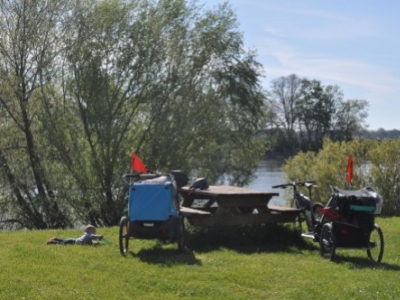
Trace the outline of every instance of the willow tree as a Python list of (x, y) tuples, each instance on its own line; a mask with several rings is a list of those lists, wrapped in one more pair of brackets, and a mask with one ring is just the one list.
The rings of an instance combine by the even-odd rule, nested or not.
[(206, 176), (214, 183), (223, 175), (227, 175), (232, 184), (246, 184), (254, 167), (264, 150), (263, 142), (254, 137), (261, 117), (264, 96), (259, 87), (259, 65), (253, 52), (245, 51), (235, 15), (226, 3), (208, 11), (194, 2), (178, 0), (148, 1), (104, 0), (68, 1), (22, 0), (0, 1), (0, 99), (1, 111), (0, 172), (2, 221), (14, 222), (28, 228), (48, 228), (72, 226), (78, 222), (91, 222), (97, 225), (115, 225), (126, 206), (126, 195), (121, 175), (129, 170), (130, 153), (136, 150), (150, 169), (165, 172), (180, 168), (196, 176)]
[[(132, 151), (137, 151), (149, 169), (167, 172), (173, 169), (182, 169), (195, 175), (207, 176), (212, 183), (224, 174), (229, 176), (232, 183), (241, 184), (247, 183), (252, 174), (252, 170), (265, 149), (263, 142), (254, 137), (261, 115), (264, 97), (259, 86), (259, 65), (255, 58), (255, 54), (244, 50), (235, 15), (228, 5), (224, 4), (212, 10), (206, 10), (194, 3), (178, 0), (154, 1), (83, 1), (76, 3), (75, 10), (71, 14), (69, 37), (65, 39), (64, 98), (62, 102), (63, 109), (49, 109), (49, 128), (55, 131), (52, 136), (75, 136), (80, 141), (73, 146), (60, 140), (53, 141), (59, 157), (72, 173), (77, 186), (82, 192), (82, 197), (76, 200), (74, 207), (81, 207), (85, 214), (82, 218), (96, 224), (112, 225), (117, 223), (126, 204), (126, 199), (120, 178), (123, 173), (129, 171), (129, 158)], [(64, 126), (60, 129), (57, 122), (66, 118), (73, 114), (80, 122), (63, 122)]]
[(0, 180), (2, 185), (1, 194), (2, 222), (6, 222), (29, 228), (46, 228), (71, 226), (65, 203), (56, 197), (57, 187), (48, 169), (50, 149), (48, 144), (41, 134), (41, 124), (39, 118), (41, 114), (40, 96), (42, 88), (51, 82), (60, 39), (62, 38), (62, 24), (64, 15), (67, 10), (66, 4), (61, 1), (24, 1), (0, 1), (0, 102), (2, 118), (0, 122), (0, 129), (2, 137), (0, 141)]

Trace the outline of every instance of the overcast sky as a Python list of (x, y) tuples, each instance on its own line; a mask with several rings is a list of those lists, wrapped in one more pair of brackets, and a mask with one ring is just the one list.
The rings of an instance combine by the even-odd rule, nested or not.
[[(256, 50), (258, 54), (258, 61), (263, 64), (265, 77), (262, 82), (266, 89), (270, 89), (270, 80), (292, 74), (321, 81), (323, 85), (338, 85), (342, 90), (346, 99), (366, 99), (370, 104), (367, 122), (371, 130), (382, 129), (400, 129), (400, 40), (399, 36), (400, 26), (400, 0), (230, 0), (228, 1), (238, 17), (239, 29), (243, 34), (245, 47)], [(206, 0), (198, 2), (213, 8), (224, 1), (221, 0)]]

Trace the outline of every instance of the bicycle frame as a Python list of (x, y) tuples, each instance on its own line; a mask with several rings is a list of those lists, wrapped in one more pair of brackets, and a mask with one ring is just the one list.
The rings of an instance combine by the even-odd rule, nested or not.
[[(319, 223), (315, 217), (314, 205), (312, 201), (312, 188), (317, 186), (315, 181), (308, 180), (310, 181), (304, 181), (294, 182), (278, 185), (273, 186), (272, 188), (282, 188), (284, 189), (291, 186), (293, 190), (292, 207), (298, 208), (302, 209), (304, 214), (307, 226), (309, 232), (313, 232), (315, 227)], [(301, 193), (297, 188), (299, 186), (303, 186), (307, 188), (309, 196), (308, 197)], [(317, 206), (320, 207), (324, 205), (318, 203)]]

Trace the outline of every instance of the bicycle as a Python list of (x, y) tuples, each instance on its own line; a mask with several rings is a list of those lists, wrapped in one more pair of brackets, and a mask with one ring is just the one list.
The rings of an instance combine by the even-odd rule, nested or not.
[[(280, 188), (285, 189), (291, 186), (293, 191), (293, 196), (291, 202), (291, 207), (294, 208), (301, 209), (302, 213), (298, 220), (300, 228), (302, 228), (302, 222), (305, 221), (307, 228), (307, 232), (303, 232), (302, 236), (310, 237), (314, 237), (313, 233), (321, 218), (322, 217), (321, 210), (324, 206), (321, 202), (312, 203), (312, 189), (317, 186), (315, 181), (308, 180), (306, 181), (301, 181), (288, 183), (272, 186), (272, 188)], [(308, 189), (308, 196), (305, 195), (298, 190), (299, 185)]]

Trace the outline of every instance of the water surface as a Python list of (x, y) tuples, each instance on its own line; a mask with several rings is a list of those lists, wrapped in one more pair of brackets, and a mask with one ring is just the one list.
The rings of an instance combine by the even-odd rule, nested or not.
[(248, 187), (254, 189), (262, 191), (274, 192), (278, 192), (280, 196), (271, 198), (270, 203), (274, 205), (286, 205), (286, 201), (284, 195), (284, 190), (280, 189), (273, 189), (272, 186), (284, 183), (286, 183), (285, 174), (282, 168), (284, 160), (280, 159), (268, 159), (260, 161), (255, 171), (256, 178), (250, 183)]

